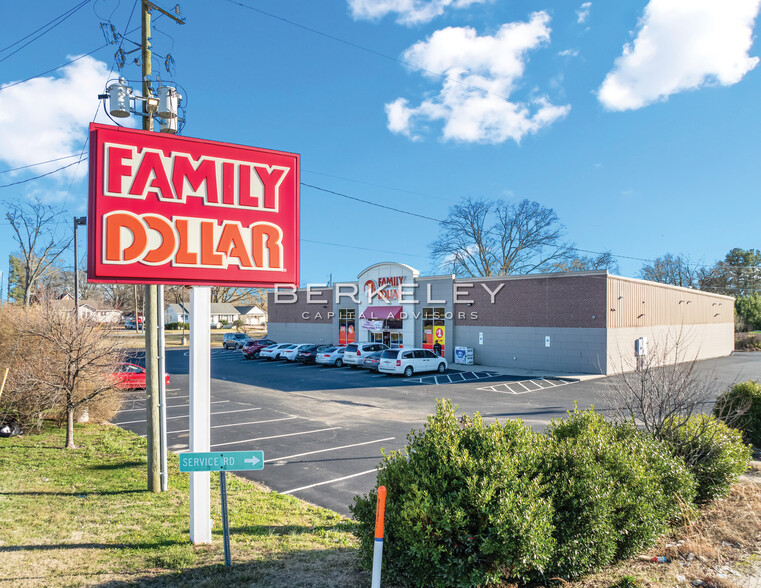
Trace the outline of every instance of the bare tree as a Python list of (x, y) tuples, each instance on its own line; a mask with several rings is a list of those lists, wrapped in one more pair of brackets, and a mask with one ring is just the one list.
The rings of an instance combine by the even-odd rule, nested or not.
[[(706, 458), (694, 452), (701, 450), (705, 444), (695, 443), (696, 438), (703, 436), (711, 423), (705, 418), (700, 425), (692, 429), (690, 434), (685, 434), (688, 417), (709, 412), (720, 389), (717, 375), (712, 371), (707, 372), (701, 369), (696, 355), (689, 354), (689, 339), (681, 329), (665, 337), (661, 343), (652, 343), (646, 355), (638, 357), (632, 356), (622, 360), (616, 368), (615, 376), (606, 380), (601, 395), (606, 403), (618, 417), (634, 421), (655, 437), (669, 442), (675, 450), (691, 465), (699, 458)], [(749, 409), (749, 405), (725, 406), (727, 417), (725, 421), (730, 425)]]
[(56, 406), (65, 410), (67, 425), (66, 448), (74, 448), (74, 423), (75, 411), (98, 397), (114, 390), (113, 372), (120, 355), (117, 341), (109, 336), (108, 328), (89, 318), (76, 319), (71, 313), (61, 312), (47, 301), (34, 313), (29, 314), (29, 318), (20, 328), (21, 334), (34, 340), (35, 346), (29, 353), (38, 355), (44, 359), (45, 368), (28, 375), (29, 382), (55, 400)]
[(10, 223), (13, 231), (14, 239), (19, 244), (23, 280), (22, 289), (24, 304), (28, 307), (31, 301), (30, 296), (34, 284), (53, 268), (56, 261), (68, 248), (74, 237), (59, 237), (58, 232), (58, 222), (64, 211), (42, 203), (38, 200), (30, 203), (20, 203), (6, 202), (6, 217)]
[(686, 256), (667, 253), (667, 254), (642, 267), (640, 271), (640, 278), (647, 280), (672, 285), (690, 288), (697, 288), (700, 271), (698, 267), (689, 260)]
[(551, 271), (558, 272), (578, 271), (607, 270), (612, 273), (619, 273), (619, 268), (618, 264), (615, 260), (615, 256), (609, 251), (604, 251), (595, 256), (577, 256), (569, 260), (565, 260), (552, 264)]
[(495, 201), (467, 198), (460, 204), (451, 207), (446, 220), (441, 223), (439, 236), (431, 245), (432, 257), (440, 267), (451, 268), (454, 274), (467, 277), (482, 277), (529, 273), (549, 270), (552, 264), (569, 258), (573, 252), (570, 245), (563, 242), (564, 228), (560, 223), (554, 210), (528, 200), (523, 200), (515, 204), (500, 200)]

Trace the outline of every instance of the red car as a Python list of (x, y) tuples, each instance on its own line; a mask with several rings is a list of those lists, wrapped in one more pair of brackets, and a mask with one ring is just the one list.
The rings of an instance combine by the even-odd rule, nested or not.
[[(146, 369), (138, 365), (130, 363), (118, 363), (113, 374), (116, 381), (115, 387), (122, 389), (146, 389)], [(165, 384), (167, 387), (170, 383), (169, 374), (165, 374)]]
[(242, 346), (242, 353), (246, 359), (255, 359), (259, 357), (259, 353), (263, 348), (276, 343), (274, 340), (266, 339), (261, 339), (249, 341)]

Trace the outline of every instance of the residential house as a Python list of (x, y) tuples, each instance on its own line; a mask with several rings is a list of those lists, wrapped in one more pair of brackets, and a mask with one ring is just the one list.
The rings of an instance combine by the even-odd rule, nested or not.
[[(223, 321), (227, 323), (232, 323), (239, 318), (239, 311), (230, 303), (211, 303), (210, 308), (210, 323), (213, 328), (218, 328), (224, 324)], [(165, 323), (182, 322), (190, 322), (190, 318), (189, 305), (181, 304), (169, 304), (165, 306), (164, 315)]]
[(240, 316), (246, 326), (259, 326), (266, 325), (267, 321), (267, 316), (265, 312), (256, 306), (235, 306)]

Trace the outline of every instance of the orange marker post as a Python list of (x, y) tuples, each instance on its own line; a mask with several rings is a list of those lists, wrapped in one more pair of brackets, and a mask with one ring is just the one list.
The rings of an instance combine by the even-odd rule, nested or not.
[(384, 534), (385, 505), (386, 497), (386, 487), (381, 485), (378, 489), (376, 517), (375, 534), (371, 588), (380, 588), (381, 575), (382, 553)]

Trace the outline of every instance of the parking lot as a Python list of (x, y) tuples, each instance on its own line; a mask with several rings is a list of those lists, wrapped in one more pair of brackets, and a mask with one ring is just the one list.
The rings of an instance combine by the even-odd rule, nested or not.
[[(384, 451), (404, 448), (409, 431), (423, 428), (427, 416), (435, 411), (437, 397), (450, 399), (469, 415), (479, 411), (486, 420), (518, 418), (539, 431), (554, 418), (562, 418), (577, 400), (581, 410), (592, 405), (604, 410), (599, 391), (606, 381), (576, 382), (553, 378), (512, 377), (482, 370), (450, 369), (444, 374), (423, 374), (410, 378), (370, 373), (365, 370), (244, 359), (239, 351), (213, 349), (211, 365), (211, 451), (234, 450), (263, 450), (265, 469), (244, 475), (281, 493), (290, 494), (347, 515), (353, 497), (374, 488), (376, 468)], [(188, 355), (186, 350), (167, 351), (167, 370), (171, 376), (167, 402), (168, 445), (171, 451), (188, 451)], [(761, 354), (737, 354), (733, 357), (701, 363), (717, 371), (727, 383), (737, 379), (761, 378)], [(132, 391), (114, 422), (143, 436), (146, 432), (144, 392)]]

